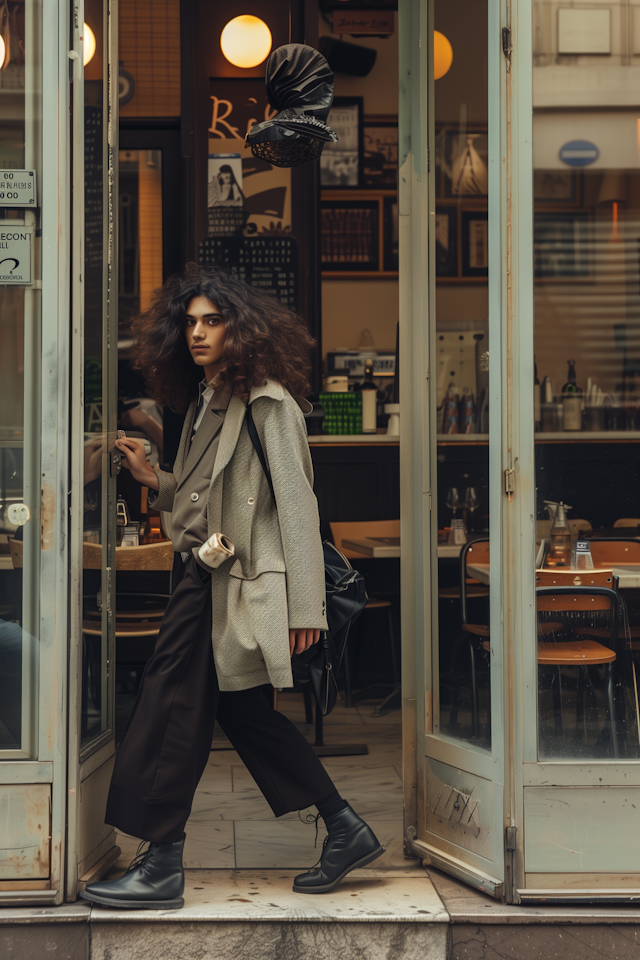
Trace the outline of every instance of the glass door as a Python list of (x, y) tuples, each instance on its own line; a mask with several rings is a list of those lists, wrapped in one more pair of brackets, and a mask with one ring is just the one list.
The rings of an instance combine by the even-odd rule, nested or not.
[(531, 590), (532, 610), (519, 637), (523, 699), (516, 706), (516, 725), (521, 731), (517, 800), (518, 831), (513, 899), (632, 899), (640, 897), (636, 816), (640, 797), (639, 625), (640, 517), (637, 466), (640, 437), (640, 171), (638, 111), (628, 98), (637, 66), (630, 6), (574, 7), (534, 0), (532, 7), (535, 42), (523, 29), (515, 82), (534, 93), (522, 107), (532, 124), (533, 208), (520, 226), (519, 246), (530, 253), (525, 268), (532, 277), (526, 336), (534, 351), (538, 374), (520, 382), (529, 429), (535, 424), (535, 459), (527, 473), (523, 496), (531, 498), (525, 509), (535, 518), (535, 545), (521, 591)]
[[(0, 329), (0, 554), (0, 757), (10, 760), (37, 756), (37, 696), (40, 619), (40, 356), (41, 292), (36, 281), (41, 276), (36, 235), (37, 178), (40, 165), (40, 133), (41, 115), (39, 58), (39, 9), (35, 3), (4, 5), (0, 53), (0, 250)], [(15, 197), (15, 206), (10, 206), (10, 197)], [(19, 263), (9, 259), (18, 255)]]
[(71, 800), (67, 896), (74, 899), (78, 882), (87, 882), (95, 865), (114, 852), (115, 832), (104, 824), (104, 810), (115, 750), (114, 726), (116, 517), (116, 478), (119, 460), (115, 457), (117, 342), (117, 260), (115, 254), (114, 222), (117, 205), (117, 28), (114, 9), (108, 0), (85, 0), (83, 19), (74, 38), (80, 57), (74, 61), (73, 98), (74, 156), (74, 229), (73, 308), (75, 317), (73, 403), (74, 412), (72, 466), (74, 477), (72, 516), (77, 520), (72, 535), (72, 568), (82, 572), (74, 582), (71, 662), (70, 796)]
[[(406, 761), (415, 764), (415, 780), (406, 779), (406, 829), (408, 851), (498, 897), (502, 894), (504, 873), (501, 577), (490, 578), (490, 565), (499, 568), (503, 504), (500, 385), (503, 377), (501, 344), (500, 153), (499, 76), (501, 54), (496, 3), (463, 0), (455, 5), (435, 0), (422, 11), (417, 3), (401, 29), (401, 60), (411, 72), (411, 103), (401, 103), (400, 130), (406, 152), (401, 171), (401, 223), (406, 225), (400, 248), (401, 289), (412, 289), (401, 320), (400, 342), (404, 360), (401, 382), (403, 482), (403, 569), (412, 569), (413, 581), (404, 598), (405, 718)], [(428, 117), (426, 129), (416, 117)]]

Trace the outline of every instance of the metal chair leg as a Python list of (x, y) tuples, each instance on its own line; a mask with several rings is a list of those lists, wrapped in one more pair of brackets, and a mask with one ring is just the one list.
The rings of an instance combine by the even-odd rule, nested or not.
[(558, 666), (557, 673), (557, 683), (556, 677), (552, 678), (552, 692), (554, 709), (555, 731), (557, 736), (562, 736), (563, 732), (562, 705), (561, 678), (560, 668)]
[(395, 642), (392, 619), (392, 607), (387, 607), (389, 637), (392, 667), (394, 684), (397, 684), (399, 680), (395, 646)]
[(472, 717), (474, 737), (477, 739), (479, 734), (479, 720), (478, 711), (477, 684), (475, 664), (475, 651), (473, 641), (469, 639), (469, 647), (471, 671), (472, 708)]
[(463, 642), (467, 641), (467, 635), (462, 633), (458, 638), (454, 647), (452, 656), (453, 666), (453, 685), (449, 721), (449, 725), (457, 724), (460, 689), (459, 675), (456, 670), (456, 665), (458, 661), (458, 655)]
[(345, 707), (350, 708), (353, 706), (352, 697), (352, 685), (350, 659), (349, 655), (350, 653), (348, 641), (344, 651), (343, 661), (344, 666), (345, 692)]
[(303, 683), (303, 696), (305, 711), (305, 722), (308, 724), (312, 724), (314, 719), (313, 714), (313, 710), (311, 689), (309, 683)]
[(614, 684), (613, 663), (607, 664), (607, 698), (609, 719), (611, 735), (613, 756), (616, 758), (619, 756), (614, 694)]

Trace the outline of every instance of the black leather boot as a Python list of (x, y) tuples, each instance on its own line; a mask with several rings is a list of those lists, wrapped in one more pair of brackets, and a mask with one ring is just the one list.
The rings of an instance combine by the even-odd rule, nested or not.
[(185, 837), (180, 841), (173, 843), (151, 843), (147, 851), (133, 860), (127, 873), (118, 879), (92, 883), (79, 895), (84, 899), (100, 905), (132, 909), (177, 909), (183, 907), (184, 877), (182, 859)]
[(294, 878), (293, 892), (312, 894), (329, 892), (334, 889), (349, 872), (359, 867), (363, 867), (379, 857), (385, 850), (369, 827), (348, 805), (345, 809), (327, 819), (325, 823), (328, 831), (319, 865), (308, 872)]

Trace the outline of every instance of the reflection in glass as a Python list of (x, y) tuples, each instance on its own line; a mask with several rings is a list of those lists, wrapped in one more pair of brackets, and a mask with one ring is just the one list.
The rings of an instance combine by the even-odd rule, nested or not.
[[(605, 57), (589, 53), (558, 56), (553, 13), (561, 4), (535, 1), (536, 35), (533, 89), (535, 356), (541, 386), (539, 427), (536, 436), (538, 639), (538, 756), (559, 759), (634, 757), (640, 756), (635, 645), (640, 631), (640, 595), (629, 572), (640, 559), (640, 489), (636, 480), (640, 437), (640, 187), (637, 110), (625, 108), (624, 90), (628, 88), (628, 61), (615, 43)], [(565, 596), (540, 593), (550, 574), (558, 587), (563, 577), (577, 592), (569, 611)], [(595, 582), (603, 573), (612, 595), (599, 593)], [(588, 12), (575, 8), (576, 23)]]
[(106, 522), (106, 477), (107, 455), (105, 378), (103, 364), (103, 342), (106, 317), (103, 292), (105, 191), (104, 180), (104, 145), (106, 134), (103, 97), (103, 25), (101, 0), (93, 0), (85, 5), (85, 17), (95, 37), (96, 53), (85, 66), (84, 95), (84, 234), (85, 240), (84, 259), (84, 492), (83, 543), (83, 612), (81, 743), (85, 745), (108, 727), (108, 706), (106, 690), (107, 617), (104, 603), (103, 562)]
[[(435, 167), (436, 339), (438, 578), (438, 646), (435, 687), (440, 700), (435, 712), (434, 731), (487, 750), (491, 747), (489, 589), (469, 568), (479, 563), (488, 566), (489, 491), (488, 486), (488, 117), (487, 76), (487, 5), (469, 0), (453, 5), (443, 0), (435, 0), (434, 24), (450, 41), (455, 54), (450, 70), (435, 82)], [(483, 541), (471, 550), (467, 547), (471, 540)]]
[[(26, 756), (35, 749), (31, 712), (35, 704), (39, 595), (37, 575), (40, 544), (39, 531), (39, 366), (40, 292), (32, 288), (2, 285), (0, 291), (0, 750), (22, 750)], [(0, 66), (0, 170), (35, 169), (40, 172), (39, 133), (41, 119), (38, 69), (41, 56), (28, 39), (37, 35), (33, 22), (39, 8), (30, 1), (3, 5), (3, 54)], [(32, 210), (0, 208), (0, 224), (35, 228), (35, 214)], [(33, 276), (40, 277), (38, 240), (33, 241)]]

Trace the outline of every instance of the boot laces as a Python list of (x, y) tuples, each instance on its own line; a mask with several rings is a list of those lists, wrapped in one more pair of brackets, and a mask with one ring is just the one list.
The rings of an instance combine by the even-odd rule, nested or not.
[[(150, 856), (150, 841), (142, 840), (138, 846), (136, 854), (132, 860), (126, 872), (131, 872), (144, 863), (148, 858)], [(149, 846), (146, 850), (143, 849), (148, 842)]]
[[(318, 825), (318, 821), (321, 817), (320, 813), (313, 815), (312, 813), (308, 813), (302, 818), (300, 811), (298, 811), (298, 815), (299, 819), (302, 823), (315, 825), (315, 829), (314, 850), (317, 846), (318, 836), (319, 830)], [(325, 841), (326, 844), (326, 838)]]
[[(318, 821), (321, 816), (319, 812), (316, 816), (308, 812), (303, 818), (301, 815), (299, 810), (298, 815), (300, 821), (307, 824), (315, 823), (315, 830), (314, 849), (317, 848), (318, 834), (319, 830), (318, 825)], [(328, 832), (323, 841), (322, 849), (320, 857), (314, 865), (307, 871), (310, 872), (320, 865), (322, 860), (326, 846), (329, 840), (329, 835)]]

